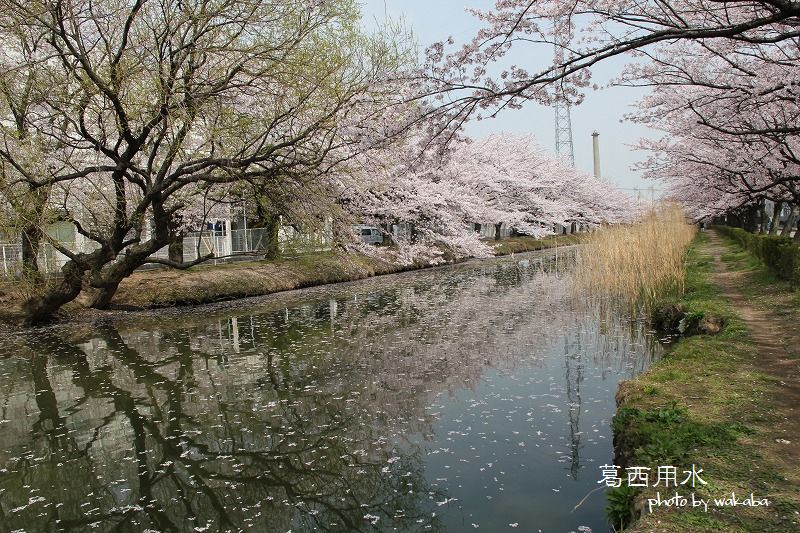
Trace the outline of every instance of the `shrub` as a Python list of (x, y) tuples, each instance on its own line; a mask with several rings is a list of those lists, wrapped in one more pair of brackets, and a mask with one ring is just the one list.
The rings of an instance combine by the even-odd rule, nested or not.
[(750, 251), (760, 259), (779, 277), (789, 281), (795, 286), (800, 286), (800, 247), (789, 238), (777, 236), (753, 234), (742, 229), (725, 226), (714, 227), (721, 233), (736, 241), (744, 248)]

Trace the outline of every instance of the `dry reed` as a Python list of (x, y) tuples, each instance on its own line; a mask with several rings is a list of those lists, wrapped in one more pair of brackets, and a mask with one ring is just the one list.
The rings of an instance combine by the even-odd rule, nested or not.
[(575, 288), (590, 296), (608, 296), (624, 304), (649, 307), (659, 299), (672, 294), (681, 294), (684, 289), (684, 263), (686, 251), (695, 234), (695, 227), (688, 223), (680, 208), (672, 204), (664, 204), (655, 209), (639, 223), (631, 225), (605, 227), (589, 235), (578, 253)]

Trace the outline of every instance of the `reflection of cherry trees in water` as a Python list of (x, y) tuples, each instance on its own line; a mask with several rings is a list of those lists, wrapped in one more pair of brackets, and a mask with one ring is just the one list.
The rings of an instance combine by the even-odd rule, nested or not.
[[(4, 459), (2, 503), (5, 524), (32, 529), (83, 528), (99, 521), (104, 529), (135, 529), (151, 527), (166, 531), (199, 528), (278, 530), (317, 528), (323, 530), (363, 529), (373, 522), (404, 529), (437, 524), (426, 509), (429, 496), (421, 477), (419, 457), (407, 450), (398, 454), (372, 429), (365, 406), (349, 406), (352, 397), (310, 391), (304, 395), (305, 385), (274, 368), (267, 370), (262, 387), (236, 393), (237, 385), (201, 370), (209, 362), (188, 349), (189, 339), (185, 332), (165, 334), (160, 340), (170, 353), (156, 362), (144, 360), (113, 328), (105, 327), (93, 332), (98, 351), (89, 356), (79, 347), (45, 333), (38, 335), (30, 374), (35, 385), (39, 419), (32, 425), (30, 447), (6, 441), (4, 449), (20, 456)], [(81, 399), (66, 408), (71, 414), (61, 415), (48, 375), (45, 355), (57, 359), (62, 378), (81, 391)], [(99, 424), (89, 429), (82, 419), (87, 416)], [(22, 492), (12, 486), (27, 486)]]
[[(85, 529), (94, 524), (101, 530), (319, 530), (446, 530), (443, 516), (451, 506), (450, 489), (426, 475), (428, 443), (437, 443), (437, 414), (431, 412), (436, 399), (476, 390), (488, 371), (513, 374), (520, 368), (544, 368), (544, 352), (564, 341), (567, 397), (578, 410), (570, 413), (572, 466), (580, 468), (580, 390), (582, 363), (608, 355), (608, 347), (579, 345), (588, 328), (603, 328), (570, 309), (562, 258), (546, 253), (530, 259), (500, 261), (309, 291), (260, 301), (257, 307), (168, 315), (149, 325), (146, 316), (135, 323), (42, 330), (11, 343), (0, 341), (0, 395), (0, 523), (29, 530)], [(593, 361), (601, 368), (627, 364), (621, 360)], [(598, 343), (615, 342), (600, 331), (590, 331)]]

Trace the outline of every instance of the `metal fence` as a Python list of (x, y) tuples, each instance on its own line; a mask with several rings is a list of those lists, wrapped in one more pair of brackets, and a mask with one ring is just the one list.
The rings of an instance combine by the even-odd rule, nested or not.
[(19, 274), (18, 270), (22, 262), (22, 253), (20, 244), (0, 244), (0, 249), (2, 260), (2, 272), (4, 277), (14, 277)]
[[(7, 278), (16, 278), (20, 276), (22, 271), (22, 245), (18, 243), (0, 243), (0, 276)], [(37, 263), (40, 271), (45, 274), (58, 274), (69, 258), (57, 250), (50, 243), (41, 243), (37, 255)], [(61, 246), (76, 252), (87, 252), (100, 246), (90, 241), (80, 241), (78, 242), (60, 242)]]
[[(216, 258), (210, 261), (214, 263), (252, 258), (267, 252), (269, 245), (268, 230), (261, 228), (217, 232), (213, 231), (189, 233), (183, 238), (183, 261), (188, 262), (213, 253)], [(332, 247), (332, 237), (329, 232), (302, 233), (291, 227), (282, 227), (278, 233), (278, 243), (280, 254), (293, 256), (322, 251), (329, 251)], [(22, 258), (21, 243), (0, 243), (0, 277), (11, 278), (18, 278), (22, 270)], [(41, 272), (48, 275), (58, 274), (69, 259), (48, 243), (42, 243), (39, 248), (38, 263)], [(78, 242), (62, 242), (61, 245), (71, 250), (79, 252), (87, 251), (98, 246), (95, 242), (86, 240)], [(168, 247), (165, 246), (150, 257), (164, 259), (169, 257)]]
[[(229, 232), (208, 232), (187, 234), (183, 241), (183, 258), (185, 262), (193, 261), (200, 257), (213, 253), (218, 259), (214, 259), (214, 264), (218, 261), (236, 260), (238, 254), (240, 259), (266, 254), (270, 246), (269, 230), (262, 228), (249, 229), (233, 230)], [(282, 227), (278, 232), (278, 251), (283, 255), (291, 256), (322, 251), (329, 251), (332, 247), (332, 236), (325, 232), (303, 233), (298, 231), (291, 227)]]

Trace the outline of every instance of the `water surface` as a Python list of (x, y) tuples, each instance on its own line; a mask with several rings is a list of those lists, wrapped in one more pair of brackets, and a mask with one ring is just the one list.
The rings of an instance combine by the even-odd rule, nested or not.
[(570, 295), (569, 261), (563, 251), (527, 254), (278, 295), (222, 306), (135, 316), (108, 324), (61, 327), (7, 335), (0, 340), (0, 530), (195, 531), (465, 531), (578, 531), (579, 526), (607, 532), (602, 491), (593, 492), (577, 509), (573, 508), (599, 484), (600, 466), (613, 460), (611, 420), (617, 383), (645, 369), (659, 352), (642, 324), (619, 317), (600, 317)]

